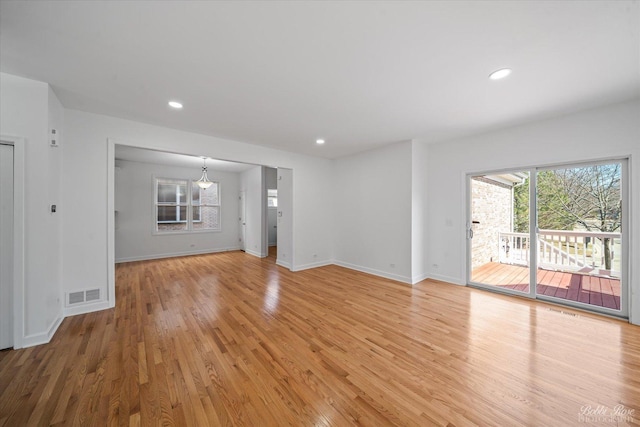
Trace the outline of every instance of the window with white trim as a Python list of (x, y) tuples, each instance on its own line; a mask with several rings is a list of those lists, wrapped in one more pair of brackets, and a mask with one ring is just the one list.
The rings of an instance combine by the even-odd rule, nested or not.
[(277, 189), (268, 189), (267, 191), (267, 195), (268, 207), (271, 208), (275, 208), (278, 206), (277, 201)]
[(215, 231), (221, 231), (220, 212), (220, 183), (214, 182), (208, 189), (202, 189), (192, 180), (165, 178), (155, 178), (155, 214), (156, 232), (161, 233), (170, 232)]

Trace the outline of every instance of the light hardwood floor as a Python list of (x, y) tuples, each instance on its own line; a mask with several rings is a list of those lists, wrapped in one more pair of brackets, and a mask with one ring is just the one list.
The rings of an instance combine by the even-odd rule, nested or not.
[[(580, 410), (589, 406), (611, 415), (616, 404), (633, 413), (618, 425), (640, 425), (640, 327), (543, 303), (427, 280), (413, 287), (335, 266), (324, 267), (295, 273), (274, 265), (272, 259), (258, 259), (240, 252), (226, 253), (121, 264), (117, 266), (116, 309), (66, 318), (50, 344), (16, 351), (0, 351), (0, 425), (13, 426), (59, 425), (320, 426), (364, 425), (547, 426), (585, 425)], [(586, 421), (599, 421), (601, 425), (616, 425), (608, 419), (586, 417)]]

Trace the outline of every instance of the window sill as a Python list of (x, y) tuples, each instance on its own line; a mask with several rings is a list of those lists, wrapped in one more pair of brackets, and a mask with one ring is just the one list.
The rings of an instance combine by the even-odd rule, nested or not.
[(194, 234), (217, 233), (221, 233), (222, 231), (221, 229), (217, 230), (208, 229), (206, 230), (187, 230), (165, 231), (161, 231), (153, 230), (152, 235), (158, 236), (177, 235)]

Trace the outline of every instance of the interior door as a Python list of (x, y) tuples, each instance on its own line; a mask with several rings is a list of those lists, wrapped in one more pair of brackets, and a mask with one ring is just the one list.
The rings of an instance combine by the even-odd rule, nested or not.
[(0, 144), (0, 349), (9, 348), (13, 346), (13, 240), (13, 190), (14, 186), (13, 165), (13, 145)]
[(246, 236), (246, 195), (244, 191), (239, 192), (239, 230), (240, 236), (239, 234), (240, 249), (246, 252), (246, 242), (245, 244)]

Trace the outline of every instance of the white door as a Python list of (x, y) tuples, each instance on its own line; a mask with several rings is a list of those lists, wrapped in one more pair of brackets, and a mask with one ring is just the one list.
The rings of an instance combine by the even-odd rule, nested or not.
[(239, 195), (239, 233), (240, 249), (244, 251), (246, 250), (245, 238), (246, 236), (246, 196), (244, 191), (241, 191)]
[(13, 306), (12, 302), (13, 288), (13, 183), (13, 146), (0, 143), (0, 349), (13, 347)]

